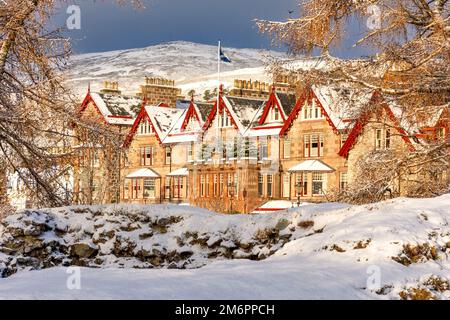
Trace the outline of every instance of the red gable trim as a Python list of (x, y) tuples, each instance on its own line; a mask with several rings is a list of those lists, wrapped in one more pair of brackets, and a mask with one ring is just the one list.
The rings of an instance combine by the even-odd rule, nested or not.
[(306, 101), (310, 102), (314, 99), (316, 103), (320, 108), (326, 120), (333, 130), (334, 134), (339, 134), (339, 132), (335, 125), (328, 114), (320, 101), (314, 91), (311, 87), (304, 89), (303, 93), (299, 100), (298, 100), (296, 105), (292, 111), (288, 119), (280, 133), (280, 136), (284, 136), (293, 124), (294, 120), (298, 117)]
[(148, 120), (152, 128), (159, 143), (161, 144), (162, 142), (150, 118), (147, 113), (146, 109), (145, 108), (145, 103), (143, 102), (141, 109), (129, 132), (124, 142), (124, 147), (127, 148), (129, 147), (136, 133), (138, 128), (141, 121), (141, 120), (146, 119)]
[(102, 119), (104, 124), (108, 125), (110, 124), (106, 121), (105, 117), (96, 104), (90, 93), (90, 90), (88, 90), (88, 92), (80, 107), (78, 111), (79, 117), (87, 107), (90, 102), (92, 102), (93, 105), (99, 115), (101, 115)]
[(132, 119), (132, 117), (131, 116), (117, 115), (110, 115), (106, 116), (109, 118), (113, 118), (128, 119)]
[(272, 129), (276, 129), (283, 128), (283, 125), (276, 125), (272, 126), (260, 127), (255, 127), (250, 130), (257, 130)]
[(267, 117), (270, 110), (271, 109), (277, 107), (279, 111), (284, 123), (286, 119), (284, 115), (284, 110), (279, 103), (274, 90), (272, 90), (269, 99), (266, 104), (264, 108), (263, 114), (261, 116), (259, 120), (259, 125), (263, 125), (265, 122)]
[[(210, 127), (216, 115), (217, 107), (217, 101), (216, 101), (203, 127), (203, 134)], [(239, 130), (235, 120), (226, 106), (225, 101), (224, 103), (223, 99), (221, 95), (219, 98), (219, 113), (221, 113), (225, 108), (226, 114), (230, 117), (231, 121), (235, 128), (235, 129)]]
[[(372, 115), (374, 111), (370, 111), (372, 112), (367, 112), (361, 115), (357, 121), (354, 127), (350, 133), (346, 141), (339, 152), (340, 156), (347, 158), (350, 150), (353, 148), (356, 142), (357, 138), (361, 133), (364, 127), (368, 122), (370, 115)], [(406, 133), (400, 126), (399, 120), (394, 114), (389, 106), (383, 98), (380, 93), (376, 91), (372, 96), (370, 103), (375, 103), (381, 100), (381, 106), (387, 113), (391, 121), (394, 123), (395, 127), (400, 134), (403, 140), (408, 144), (410, 151), (414, 151), (415, 149)]]
[(192, 116), (195, 116), (199, 124), (201, 125), (201, 121), (199, 115), (198, 115), (195, 107), (193, 101), (191, 101), (182, 124), (181, 129), (183, 131), (185, 130), (189, 121)]

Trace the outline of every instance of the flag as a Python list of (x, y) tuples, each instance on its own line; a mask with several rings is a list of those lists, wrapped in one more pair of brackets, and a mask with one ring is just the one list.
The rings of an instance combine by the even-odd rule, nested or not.
[(219, 50), (220, 60), (223, 62), (230, 63), (232, 62), (231, 59), (226, 56), (222, 50), (221, 46), (219, 44)]

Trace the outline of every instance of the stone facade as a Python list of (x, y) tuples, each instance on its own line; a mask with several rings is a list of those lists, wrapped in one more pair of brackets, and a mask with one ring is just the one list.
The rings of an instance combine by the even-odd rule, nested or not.
[(89, 102), (86, 107), (81, 116), (99, 128), (99, 131), (106, 130), (111, 133), (107, 136), (100, 134), (91, 133), (81, 128), (76, 128), (75, 133), (74, 144), (76, 152), (76, 156), (73, 161), (74, 173), (73, 191), (74, 193), (74, 202), (84, 204), (95, 204), (118, 203), (120, 200), (119, 194), (121, 165), (122, 153), (120, 147), (123, 137), (129, 130), (128, 126), (118, 125), (106, 125), (103, 118), (99, 113), (93, 102)]
[[(224, 213), (248, 213), (260, 208), (267, 200), (279, 200), (317, 202), (328, 201), (328, 195), (335, 191), (341, 191), (355, 181), (355, 169), (360, 158), (377, 148), (383, 148), (393, 152), (401, 152), (410, 147), (402, 133), (396, 135), (391, 128), (388, 143), (386, 139), (387, 127), (398, 127), (392, 114), (385, 109), (374, 118), (361, 123), (360, 116), (353, 118), (345, 112), (357, 102), (360, 108), (373, 102), (373, 93), (356, 95), (356, 102), (342, 103), (350, 96), (355, 98), (348, 88), (326, 86), (303, 89), (295, 98), (282, 91), (293, 92), (295, 79), (283, 77), (273, 86), (258, 82), (235, 80), (235, 87), (227, 97), (220, 91), (219, 105), (196, 104), (192, 99), (187, 109), (170, 108), (176, 104), (177, 92), (168, 90), (164, 98), (155, 91), (145, 91), (148, 99), (137, 116), (124, 119), (122, 124), (108, 124), (119, 135), (126, 133), (126, 156), (106, 150), (97, 163), (93, 179), (107, 181), (103, 198), (95, 197), (94, 203), (121, 202), (144, 204), (148, 203), (187, 202), (193, 205)], [(89, 102), (82, 115), (103, 124), (106, 119), (100, 115), (95, 103)], [(146, 88), (161, 86), (174, 89), (174, 83), (167, 80), (147, 79)], [(448, 136), (448, 116), (442, 125), (432, 127), (434, 136), (441, 136), (442, 127), (444, 136)], [(106, 93), (121, 95), (117, 85), (112, 83)], [(362, 131), (352, 137), (356, 140), (349, 143), (351, 134), (358, 128)], [(76, 189), (83, 190), (78, 177), (75, 181)], [(402, 195), (402, 187), (400, 183), (394, 191)], [(83, 177), (83, 169), (80, 165), (75, 171), (82, 172), (77, 175)], [(97, 194), (101, 188), (96, 185)]]

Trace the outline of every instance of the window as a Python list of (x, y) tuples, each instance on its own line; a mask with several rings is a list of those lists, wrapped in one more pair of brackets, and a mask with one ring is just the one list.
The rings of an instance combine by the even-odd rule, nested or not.
[(224, 186), (224, 175), (222, 174), (220, 174), (219, 177), (220, 182), (219, 187), (219, 192), (220, 196), (223, 196)]
[(164, 182), (164, 195), (166, 199), (169, 199), (171, 195), (170, 193), (171, 185), (171, 178), (169, 177), (165, 177)]
[(250, 143), (249, 138), (245, 138), (244, 145), (244, 156), (245, 158), (249, 158), (250, 156)]
[(155, 198), (155, 179), (144, 179), (144, 198)]
[(323, 135), (315, 134), (311, 134), (313, 135), (305, 135), (304, 138), (304, 156), (307, 157), (318, 157), (323, 156), (324, 144), (324, 139)]
[(153, 129), (149, 120), (147, 119), (146, 119), (140, 123), (137, 131), (138, 135), (146, 135), (151, 134), (153, 133)]
[(171, 163), (171, 157), (172, 151), (172, 147), (166, 147), (165, 150), (165, 163), (166, 165)]
[(268, 147), (269, 139), (268, 137), (264, 137), (259, 139), (259, 155), (258, 159), (260, 160), (267, 159), (269, 156), (268, 151)]
[(224, 107), (220, 115), (218, 120), (219, 122), (220, 127), (224, 128), (232, 126), (231, 125), (231, 120), (226, 111)]
[(213, 179), (213, 195), (216, 196), (217, 196), (218, 192), (218, 179), (217, 174), (214, 174)]
[(209, 179), (210, 177), (208, 173), (206, 176), (206, 182), (205, 186), (206, 190), (206, 196), (209, 197), (210, 193), (210, 179)]
[(123, 195), (124, 199), (129, 199), (130, 184), (130, 180), (129, 179), (125, 179), (124, 184)]
[(228, 191), (228, 196), (231, 196), (232, 192), (233, 185), (232, 182), (232, 175), (230, 174), (228, 174), (228, 179), (227, 183)]
[(324, 117), (321, 107), (317, 104), (315, 100), (314, 101), (313, 99), (312, 104), (305, 104), (303, 114), (303, 120), (310, 120), (323, 119)]
[(290, 175), (287, 173), (286, 172), (283, 176), (283, 197), (288, 198), (289, 198), (290, 184)]
[(205, 196), (205, 180), (204, 175), (201, 175), (200, 178), (200, 196), (203, 197)]
[(345, 172), (341, 172), (340, 175), (340, 190), (342, 191), (347, 189), (348, 185), (348, 174)]
[(193, 153), (194, 155), (193, 148), (193, 143), (192, 143), (187, 146), (187, 158), (188, 162), (192, 162), (193, 160)]
[(324, 184), (323, 178), (323, 174), (321, 173), (316, 173), (313, 173), (313, 180), (312, 189), (313, 195), (319, 195), (323, 194)]
[(234, 176), (234, 194), (237, 199), (239, 192), (239, 177), (238, 173), (235, 173)]
[(375, 132), (375, 149), (378, 150), (389, 149), (391, 145), (391, 135), (389, 127), (388, 129), (376, 129)]
[(258, 195), (259, 197), (263, 197), (263, 192), (264, 176), (262, 174), (258, 174)]
[(149, 166), (153, 164), (153, 147), (147, 146), (145, 147), (141, 147), (140, 150), (140, 165), (143, 166)]
[(132, 179), (132, 197), (133, 199), (137, 199), (139, 197), (140, 191), (140, 179)]
[(284, 140), (283, 151), (284, 149), (283, 154), (285, 159), (289, 159), (291, 154), (291, 141), (287, 138), (285, 138)]
[(267, 175), (267, 197), (272, 197), (273, 178), (273, 176), (271, 175)]
[(274, 107), (270, 110), (269, 117), (269, 121), (279, 121), (280, 119), (280, 110), (276, 106)]

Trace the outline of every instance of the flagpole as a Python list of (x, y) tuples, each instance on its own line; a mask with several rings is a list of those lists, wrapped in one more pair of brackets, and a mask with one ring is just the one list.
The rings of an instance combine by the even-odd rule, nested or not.
[(219, 39), (218, 44), (217, 62), (218, 78), (217, 98), (216, 107), (217, 125), (216, 136), (217, 142), (216, 140), (217, 145), (217, 149), (218, 149), (219, 143), (219, 131), (220, 133), (219, 127), (220, 129), (219, 122), (220, 118), (219, 117), (219, 113), (220, 107), (219, 109), (220, 99), (220, 56), (221, 42)]

